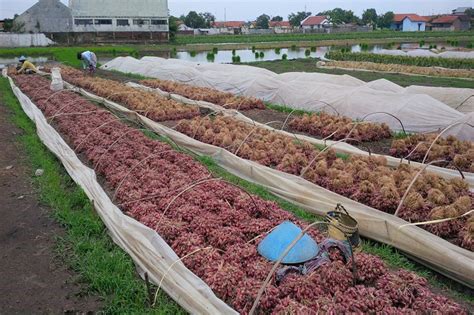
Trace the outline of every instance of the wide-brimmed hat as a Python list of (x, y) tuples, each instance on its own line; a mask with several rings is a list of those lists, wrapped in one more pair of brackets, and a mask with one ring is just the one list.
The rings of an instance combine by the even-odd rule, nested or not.
[(26, 61), (26, 57), (25, 56), (21, 56), (19, 59), (20, 62), (25, 61)]

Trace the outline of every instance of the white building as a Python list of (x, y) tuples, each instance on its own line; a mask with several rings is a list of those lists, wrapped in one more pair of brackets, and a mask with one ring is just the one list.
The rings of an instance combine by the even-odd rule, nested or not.
[(301, 28), (306, 31), (313, 30), (320, 30), (329, 27), (331, 24), (327, 17), (325, 16), (309, 16), (301, 22)]
[(71, 11), (73, 19), (73, 31), (76, 32), (169, 32), (168, 19), (168, 0), (69, 0), (69, 7)]

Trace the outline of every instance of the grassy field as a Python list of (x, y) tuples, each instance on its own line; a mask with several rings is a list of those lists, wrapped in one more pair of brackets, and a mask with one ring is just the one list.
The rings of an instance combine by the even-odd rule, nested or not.
[(422, 40), (431, 39), (438, 39), (462, 40), (467, 37), (473, 38), (474, 34), (472, 31), (467, 32), (400, 32), (383, 30), (385, 31), (379, 31), (360, 33), (306, 34), (288, 34), (256, 35), (224, 35), (202, 36), (182, 35), (177, 37), (175, 44), (217, 43), (247, 43), (293, 41), (319, 41), (323, 40), (370, 39), (418, 39)]
[(101, 55), (115, 56), (124, 55), (138, 56), (137, 46), (130, 46), (119, 45), (115, 46), (105, 46), (63, 47), (59, 46), (55, 47), (43, 47), (21, 48), (8, 48), (0, 49), (0, 57), (18, 57), (22, 55), (29, 56), (46, 56), (51, 58), (56, 61), (58, 61), (71, 66), (77, 67), (81, 65), (81, 61), (77, 59), (77, 53), (87, 50), (94, 51), (98, 56)]
[(202, 51), (211, 50), (215, 45), (219, 45), (220, 49), (242, 49), (254, 46), (259, 49), (282, 47), (289, 47), (295, 44), (301, 46), (317, 46), (346, 45), (363, 43), (368, 44), (374, 44), (408, 42), (417, 42), (422, 40), (426, 42), (449, 42), (455, 40), (459, 42), (474, 42), (474, 31), (466, 32), (405, 32), (383, 31), (373, 31), (375, 32), (330, 34), (295, 34), (251, 35), (225, 35), (203, 36), (181, 35), (173, 42), (168, 44), (146, 45), (129, 45), (63, 46), (28, 48), (0, 48), (0, 57), (13, 57), (22, 55), (35, 56), (52, 56), (56, 60), (77, 66), (78, 62), (75, 56), (78, 51), (91, 50), (100, 55), (114, 56), (119, 55), (130, 55), (135, 56), (148, 54), (161, 51), (170, 52), (177, 50), (191, 50)]
[(365, 71), (356, 71), (337, 69), (323, 69), (316, 67), (316, 59), (299, 59), (295, 60), (289, 60), (285, 61), (281, 60), (273, 61), (266, 61), (249, 63), (248, 65), (264, 68), (278, 73), (293, 72), (314, 72), (341, 75), (347, 74), (367, 82), (379, 79), (386, 79), (402, 86), (416, 85), (429, 86), (468, 88), (474, 88), (474, 81), (454, 78), (441, 78), (413, 75), (395, 74), (375, 72)]
[(413, 66), (430, 67), (440, 67), (454, 69), (474, 69), (474, 59), (468, 59), (443, 58), (435, 57), (422, 57), (400, 56), (385, 55), (365, 52), (354, 53), (350, 52), (331, 51), (326, 53), (326, 58), (333, 60), (344, 61), (369, 62), (387, 64), (397, 64)]

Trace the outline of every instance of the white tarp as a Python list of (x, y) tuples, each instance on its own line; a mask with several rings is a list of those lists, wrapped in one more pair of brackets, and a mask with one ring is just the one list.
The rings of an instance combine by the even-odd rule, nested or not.
[[(142, 276), (147, 272), (151, 282), (165, 290), (175, 301), (192, 314), (238, 314), (233, 309), (216, 297), (212, 290), (199, 278), (186, 268), (175, 253), (163, 239), (153, 230), (128, 216), (124, 215), (120, 209), (115, 206), (98, 182), (94, 171), (83, 164), (74, 152), (61, 137), (54, 128), (50, 126), (43, 114), (30, 99), (17, 88), (11, 79), (9, 79), (13, 91), (20, 103), (24, 111), (35, 124), (39, 138), (50, 151), (57, 156), (71, 177), (84, 191), (90, 200), (94, 202), (94, 207), (105, 225), (114, 242), (127, 252), (131, 256)], [(167, 275), (162, 280), (163, 275)]]
[[(410, 132), (432, 132), (443, 129), (454, 122), (465, 118), (463, 114), (429, 95), (398, 92), (393, 83), (385, 81), (366, 83), (346, 75), (340, 76), (317, 74), (298, 74), (292, 73), (279, 75), (267, 70), (249, 66), (213, 64), (208, 63), (202, 64), (174, 59), (166, 59), (155, 57), (145, 57), (140, 60), (129, 57), (119, 57), (104, 65), (103, 69), (139, 74), (149, 77), (175, 81), (200, 86), (209, 87), (242, 95), (256, 97), (271, 103), (285, 105), (293, 108), (317, 111), (321, 110), (348, 116), (354, 119), (361, 119), (368, 115), (366, 120), (386, 123), (394, 130), (402, 130), (399, 122), (389, 115), (372, 113), (387, 112), (396, 116), (402, 121), (406, 130)], [(468, 136), (465, 140), (474, 140), (474, 134), (469, 131), (459, 133)], [(451, 131), (446, 134), (459, 135)]]
[(447, 58), (460, 59), (474, 59), (474, 51), (446, 51), (441, 53), (436, 50), (417, 49), (413, 50), (406, 51), (400, 50), (391, 50), (382, 49), (373, 52), (376, 54), (398, 56), (421, 57)]
[(0, 32), (0, 47), (14, 48), (15, 47), (28, 47), (43, 46), (47, 46), (56, 44), (48, 38), (42, 33), (32, 34), (3, 33)]

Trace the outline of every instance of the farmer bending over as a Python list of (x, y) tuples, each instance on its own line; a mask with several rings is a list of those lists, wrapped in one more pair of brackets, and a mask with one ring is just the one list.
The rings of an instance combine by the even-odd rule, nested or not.
[(77, 54), (77, 58), (82, 61), (84, 70), (88, 69), (91, 74), (95, 73), (97, 65), (97, 58), (95, 54), (95, 53), (89, 51), (85, 51)]
[(17, 73), (20, 74), (30, 74), (37, 73), (38, 71), (38, 70), (34, 65), (34, 64), (27, 60), (26, 61), (26, 57), (22, 56), (19, 59), (19, 61), (21, 65), (17, 69)]

